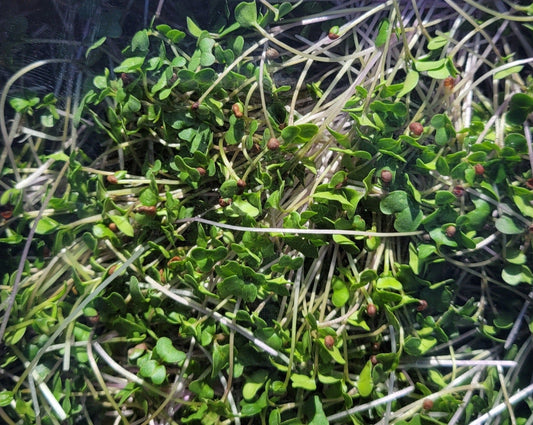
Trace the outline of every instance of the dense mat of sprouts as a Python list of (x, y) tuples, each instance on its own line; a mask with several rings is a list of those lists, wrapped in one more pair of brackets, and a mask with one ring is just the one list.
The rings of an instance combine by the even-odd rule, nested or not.
[[(156, 22), (152, 29), (137, 33), (125, 55), (95, 80), (92, 92), (60, 109), (43, 99), (6, 121), (6, 103), (12, 84), (45, 62), (31, 65), (9, 80), (1, 98), (3, 241), (11, 260), (3, 259), (1, 417), (8, 423), (57, 423), (61, 420), (119, 423), (329, 423), (522, 423), (531, 416), (530, 385), (531, 334), (528, 328), (531, 203), (533, 156), (529, 123), (506, 121), (506, 112), (530, 107), (512, 95), (530, 95), (531, 36), (524, 31), (533, 19), (515, 6), (497, 2), (493, 10), (475, 2), (311, 2), (289, 6), (264, 2), (232, 4), (240, 29), (202, 31), (190, 20), (187, 38)], [(48, 127), (34, 118), (52, 114), (53, 126)]]

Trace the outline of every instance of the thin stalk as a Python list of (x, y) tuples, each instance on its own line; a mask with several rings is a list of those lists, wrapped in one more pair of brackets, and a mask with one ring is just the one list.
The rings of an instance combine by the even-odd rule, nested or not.
[[(494, 407), (488, 412), (478, 418), (468, 425), (482, 425), (487, 421), (496, 417), (507, 409), (507, 403), (501, 403)], [(514, 405), (525, 399), (533, 394), (533, 384), (531, 384), (523, 389), (519, 391), (509, 398), (509, 405)]]
[(502, 396), (503, 394), (504, 403), (507, 409), (511, 423), (511, 425), (516, 425), (516, 417), (513, 408), (512, 404), (510, 402), (505, 380), (502, 367), (498, 365), (497, 368), (498, 378), (500, 382), (500, 389)]
[(0, 170), (4, 169), (6, 157), (10, 159), (17, 181), (21, 180), (19, 174), (18, 176), (17, 164), (12, 151), (11, 146), (14, 139), (8, 135), (5, 119), (5, 105), (10, 88), (21, 76), (37, 68), (48, 64), (57, 63), (63, 63), (70, 62), (70, 59), (49, 59), (35, 62), (17, 71), (6, 83), (0, 97), (0, 131), (6, 148), (0, 156)]
[(472, 0), (463, 0), (468, 4), (488, 14), (498, 17), (503, 20), (506, 20), (520, 22), (533, 22), (533, 16), (518, 16), (512, 15), (508, 12), (499, 12), (489, 8), (480, 3), (476, 2)]
[[(114, 371), (128, 380), (128, 381), (133, 382), (161, 396), (166, 396), (166, 393), (162, 391), (159, 388), (152, 385), (140, 378), (135, 374), (130, 372), (115, 361), (107, 352), (98, 341), (93, 341), (92, 346), (97, 353), (104, 362)], [(182, 403), (186, 403), (186, 401), (178, 399), (176, 400)]]
[(244, 328), (239, 325), (234, 325), (231, 320), (230, 320), (221, 314), (210, 310), (195, 301), (185, 298), (173, 293), (167, 288), (161, 285), (153, 279), (146, 275), (145, 278), (152, 288), (162, 293), (171, 299), (186, 307), (196, 310), (206, 315), (213, 317), (213, 318), (229, 328), (238, 332), (253, 343), (266, 352), (271, 355), (279, 358), (283, 361), (288, 364), (289, 360), (284, 354), (274, 349), (264, 342), (254, 336), (249, 330)]
[(198, 101), (200, 105), (207, 97), (209, 95), (234, 67), (238, 65), (248, 56), (255, 50), (262, 45), (267, 42), (266, 38), (255, 43), (238, 57), (234, 62), (226, 67), (223, 72), (221, 72), (217, 78), (213, 83), (201, 96)]
[(533, 147), (531, 133), (529, 124), (526, 121), (524, 124), (524, 134), (528, 148), (528, 153), (532, 175), (533, 173)]
[(264, 45), (259, 66), (259, 82), (258, 80), (259, 87), (259, 91), (261, 102), (261, 107), (263, 114), (265, 122), (268, 128), (270, 133), (270, 137), (275, 137), (275, 134), (272, 125), (270, 121), (269, 114), (267, 108), (264, 87), (265, 57), (266, 59), (266, 45)]
[(129, 424), (129, 422), (116, 402), (114, 398), (111, 394), (108, 387), (105, 382), (99, 369), (93, 354), (92, 345), (89, 338), (87, 342), (87, 350), (88, 360), (95, 377), (103, 391), (106, 397), (109, 402), (113, 407), (115, 411), (120, 417), (123, 423), (127, 425)]
[[(0, 341), (2, 341), (10, 316), (18, 290), (26, 260), (28, 256), (32, 241), (36, 231), (38, 223), (44, 210), (55, 192), (61, 181), (62, 177), (68, 168), (68, 161), (62, 168), (54, 184), (44, 200), (43, 201), (40, 211), (31, 228), (22, 252), (14, 283), (13, 284), (10, 295), (8, 299), (8, 303), (0, 328)], [(4, 112), (0, 110), (0, 114)]]
[(147, 249), (139, 245), (133, 252), (130, 258), (118, 268), (109, 276), (90, 294), (75, 308), (71, 312), (64, 320), (59, 323), (57, 328), (42, 347), (39, 350), (22, 374), (19, 380), (14, 387), (13, 392), (16, 393), (29, 373), (34, 370), (39, 360), (65, 329), (69, 323), (73, 321), (82, 314), (84, 308), (91, 302), (113, 281), (119, 276)]
[(345, 418), (355, 413), (364, 411), (369, 410), (376, 407), (404, 397), (410, 394), (415, 390), (415, 386), (410, 386), (401, 390), (364, 404), (356, 406), (345, 411), (334, 414), (327, 417), (328, 422), (334, 422)]
[(278, 228), (276, 227), (260, 228), (232, 225), (225, 223), (216, 222), (199, 217), (192, 217), (188, 218), (175, 220), (175, 223), (186, 223), (197, 222), (231, 230), (261, 233), (300, 234), (311, 234), (334, 235), (334, 234), (350, 236), (387, 237), (400, 237), (420, 235), (424, 231), (400, 232), (385, 232), (361, 231), (334, 229), (313, 229), (305, 228), (301, 229), (295, 228)]
[(293, 306), (291, 326), (291, 350), (290, 350), (288, 366), (284, 384), (285, 387), (288, 387), (289, 382), (293, 367), (295, 348), (296, 350), (297, 331), (298, 315), (299, 311), (298, 307), (299, 303), (299, 295), (301, 280), (302, 273), (303, 269), (299, 268), (297, 274), (292, 292), (293, 302)]
[[(235, 330), (231, 328), (229, 336), (229, 343), (228, 366), (228, 377), (227, 381), (226, 388), (222, 397), (221, 396), (221, 401), (225, 401), (231, 391), (234, 371), (235, 351)], [(234, 316), (232, 320), (233, 325), (236, 327), (236, 320), (240, 305), (241, 301), (241, 298), (239, 298), (235, 304), (233, 314), (234, 312)]]
[(333, 277), (336, 267), (337, 258), (339, 251), (339, 245), (336, 244), (331, 255), (331, 261), (326, 279), (326, 284), (323, 293), (322, 298), (323, 298), (320, 309), (319, 317), (318, 321), (324, 321), (325, 312), (329, 299), (329, 293), (331, 289), (331, 285)]

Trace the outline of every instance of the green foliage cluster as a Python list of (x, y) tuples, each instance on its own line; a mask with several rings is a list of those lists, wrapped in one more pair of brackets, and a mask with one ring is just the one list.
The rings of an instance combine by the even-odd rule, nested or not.
[[(508, 97), (501, 130), (488, 123), (493, 114), (486, 105), (473, 108), (468, 126), (460, 125), (455, 100), (461, 80), (449, 50), (450, 34), (437, 35), (422, 43), (417, 55), (401, 44), (402, 30), (392, 13), (375, 29), (372, 45), (386, 52), (405, 49), (391, 79), (377, 71), (369, 80), (347, 77), (347, 62), (333, 60), (338, 77), (323, 69), (304, 87), (298, 76), (328, 57), (299, 51), (308, 65), (292, 64), (266, 44), (274, 44), (292, 58), (295, 49), (266, 32), (297, 19), (298, 7), (284, 2), (259, 10), (255, 2), (241, 2), (233, 10), (234, 24), (210, 33), (188, 19), (188, 35), (163, 23), (136, 33), (118, 65), (97, 76), (73, 119), (77, 126), (93, 125), (92, 139), (106, 150), (95, 160), (79, 149), (42, 156), (65, 187), (52, 191), (43, 217), (25, 211), (25, 185), (14, 185), (2, 193), (2, 246), (19, 260), (31, 225), (36, 233), (23, 268), (4, 262), (1, 302), (6, 307), (17, 279), (21, 281), (4, 335), (1, 356), (0, 405), (2, 415), (14, 423), (58, 423), (84, 417), (105, 423), (103, 409), (124, 423), (140, 423), (151, 418), (172, 423), (326, 424), (331, 422), (378, 423), (385, 416), (399, 424), (450, 423), (458, 415), (467, 424), (501, 402), (501, 360), (525, 359), (530, 354), (521, 348), (533, 330), (518, 317), (533, 283), (531, 240), (533, 206), (530, 117), (533, 97), (527, 89)], [(25, 117), (43, 109), (42, 125), (60, 120), (51, 97), (40, 99), (12, 98), (11, 106)], [(340, 46), (332, 56), (357, 48), (342, 26), (323, 38)], [(492, 73), (495, 80), (521, 76), (521, 68), (502, 66)], [(515, 413), (520, 420), (531, 416), (532, 405), (524, 403)], [(442, 357), (449, 358), (454, 372), (431, 366)], [(384, 66), (379, 49), (365, 63)], [(328, 34), (329, 22), (309, 26)], [(529, 377), (519, 368), (515, 379), (523, 383)], [(101, 38), (86, 54), (92, 54), (106, 42)], [(3, 178), (12, 178), (13, 170), (4, 170)]]

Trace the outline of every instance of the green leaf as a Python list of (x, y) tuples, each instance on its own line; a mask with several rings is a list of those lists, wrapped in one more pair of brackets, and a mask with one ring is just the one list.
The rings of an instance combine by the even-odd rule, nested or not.
[(283, 338), (278, 335), (278, 331), (271, 327), (267, 327), (258, 320), (257, 320), (257, 316), (253, 319), (261, 323), (256, 324), (258, 325), (258, 329), (254, 333), (254, 335), (267, 344), (271, 347), (277, 350), (282, 348), (283, 344)]
[(286, 1), (286, 2), (281, 3), (278, 8), (278, 19), (284, 16), (293, 10), (293, 6), (290, 2)]
[(292, 257), (288, 255), (283, 255), (280, 259), (278, 264), (272, 265), (272, 271), (277, 272), (282, 272), (286, 269), (296, 270), (300, 268), (303, 264), (303, 258), (299, 256), (297, 257)]
[[(212, 49), (215, 43), (213, 39), (205, 37), (199, 40), (198, 46), (201, 52), (200, 59), (200, 65), (204, 67), (211, 66), (216, 60), (215, 56), (212, 53)], [(199, 73), (198, 72), (197, 77)]]
[(408, 202), (407, 193), (403, 191), (393, 191), (386, 197), (380, 202), (380, 209), (382, 213), (389, 215), (405, 210), (408, 206)]
[(519, 73), (523, 68), (523, 66), (521, 65), (517, 65), (515, 66), (506, 68), (495, 73), (493, 78), (496, 80), (502, 79), (506, 77), (515, 73)]
[(407, 232), (416, 231), (422, 222), (423, 218), (423, 214), (418, 205), (413, 203), (410, 200), (408, 203), (408, 208), (396, 214), (396, 219), (394, 223), (394, 228), (399, 232)]
[(213, 355), (212, 370), (211, 377), (215, 377), (221, 370), (227, 366), (229, 357), (229, 344), (221, 345), (215, 343), (213, 347)]
[(275, 408), (270, 412), (268, 420), (268, 425), (280, 425), (281, 423), (281, 413), (279, 408)]
[(525, 264), (527, 260), (527, 256), (519, 249), (515, 248), (508, 248), (506, 251), (506, 255), (505, 260), (509, 262), (510, 263), (518, 265)]
[(512, 198), (515, 204), (523, 215), (527, 217), (533, 218), (533, 192), (525, 188), (519, 187), (515, 187), (511, 186), (510, 188), (513, 193), (513, 197)]
[(418, 85), (419, 79), (419, 74), (417, 71), (413, 70), (409, 70), (404, 81), (402, 90), (397, 94), (397, 98), (400, 98), (404, 96), (413, 90)]
[(256, 286), (252, 284), (247, 283), (243, 280), (237, 276), (229, 276), (217, 285), (219, 295), (223, 298), (229, 297), (230, 296), (243, 298), (242, 299), (247, 302), (251, 302), (255, 301), (258, 292)]
[(449, 76), (453, 76), (457, 75), (457, 71), (454, 66), (453, 62), (450, 58), (446, 57), (438, 60), (433, 61), (428, 59), (418, 60), (415, 61), (415, 67), (417, 71), (422, 72), (426, 71), (428, 75), (432, 78), (439, 79), (443, 79)]
[(452, 193), (448, 191), (437, 191), (435, 194), (435, 202), (437, 206), (449, 205), (453, 204), (456, 200), (456, 196)]
[(161, 337), (157, 342), (154, 351), (164, 362), (172, 364), (178, 364), (183, 362), (186, 358), (186, 354), (181, 351), (176, 349), (173, 345), (171, 340), (167, 337)]
[(365, 269), (360, 273), (359, 278), (361, 283), (365, 284), (377, 279), (378, 276), (375, 270), (369, 269)]
[(295, 388), (302, 388), (307, 390), (312, 391), (316, 390), (316, 384), (315, 379), (306, 375), (293, 373), (294, 374), (291, 374), (290, 378), (292, 382), (292, 387)]
[(533, 111), (533, 97), (526, 94), (520, 93), (515, 93), (512, 97), (509, 103), (509, 109), (507, 113), (506, 118), (507, 122), (514, 125), (520, 125), (526, 120), (528, 115)]
[(493, 322), (495, 326), (499, 329), (509, 329), (513, 326), (514, 322), (514, 316), (508, 311), (503, 311), (496, 317), (495, 317)]
[(473, 199), (472, 201), (476, 208), (464, 215), (457, 218), (457, 225), (461, 226), (463, 225), (468, 226), (469, 229), (478, 230), (482, 228), (486, 224), (487, 220), (491, 213), (491, 206), (488, 202), (481, 199)]
[(446, 246), (454, 247), (454, 248), (458, 246), (457, 242), (454, 240), (448, 237), (443, 229), (439, 227), (432, 229), (429, 232), (430, 237), (437, 243), (437, 246), (445, 245)]
[(106, 237), (110, 239), (116, 238), (116, 237), (112, 231), (106, 226), (103, 224), (99, 223), (95, 225), (94, 225), (92, 229), (93, 234), (96, 238), (101, 239), (106, 238)]
[(190, 391), (191, 391), (196, 394), (201, 398), (206, 399), (212, 399), (214, 396), (214, 390), (203, 380), (195, 380), (190, 383), (188, 387)]
[(228, 208), (229, 211), (235, 211), (238, 215), (242, 216), (257, 217), (260, 213), (259, 209), (254, 206), (248, 202), (242, 199), (236, 198)]
[[(4, 337), (5, 343), (9, 344), (10, 345), (16, 345), (22, 338), (25, 334), (27, 328), (25, 327), (21, 327), (12, 332), (7, 332), (6, 330), (6, 336)], [(48, 329), (48, 325), (45, 325), (44, 329)]]
[(365, 187), (365, 193), (372, 193), (373, 185), (373, 177), (376, 171), (376, 170), (374, 167), (363, 180), (363, 183)]
[(281, 135), (286, 144), (293, 143), (300, 144), (309, 142), (318, 132), (318, 125), (307, 123), (293, 126), (287, 126), (282, 130)]
[(446, 58), (443, 58), (435, 61), (427, 60), (416, 60), (415, 63), (416, 70), (420, 72), (439, 69), (443, 68), (445, 66)]
[(407, 354), (414, 356), (419, 356), (424, 354), (432, 348), (432, 347), (436, 345), (437, 341), (435, 338), (430, 336), (422, 338), (411, 336), (409, 336), (405, 339), (404, 348)]
[(245, 121), (237, 118), (233, 115), (229, 119), (230, 124), (230, 128), (228, 130), (225, 135), (226, 142), (230, 145), (235, 145), (241, 143), (245, 134)]
[(508, 264), (510, 265), (506, 265), (502, 271), (502, 279), (510, 285), (515, 286), (521, 283), (533, 284), (533, 275), (530, 269), (525, 265)]
[(523, 153), (527, 153), (527, 143), (526, 139), (523, 134), (515, 133), (511, 133), (506, 136), (504, 140), (505, 146), (511, 148), (518, 153), (518, 152)]
[(136, 50), (140, 50), (142, 54), (143, 53), (147, 52), (149, 48), (149, 39), (147, 30), (141, 30), (136, 33), (133, 38), (131, 43), (132, 51), (135, 52)]
[[(329, 422), (327, 418), (323, 409), (322, 404), (318, 395), (314, 395), (312, 402), (312, 409), (312, 413), (307, 415), (313, 418), (311, 420), (308, 425), (329, 425)], [(311, 404), (311, 399), (308, 403)]]
[[(347, 149), (351, 146), (351, 142), (350, 137), (346, 134), (341, 133), (337, 132), (329, 127), (327, 127), (327, 129), (332, 135), (338, 143), (342, 146)], [(341, 151), (342, 153), (342, 150), (338, 150)]]
[(219, 190), (219, 193), (222, 198), (231, 198), (237, 193), (238, 189), (238, 185), (236, 180), (232, 179), (228, 180), (226, 180), (221, 186)]
[(245, 400), (250, 401), (255, 397), (257, 393), (265, 384), (269, 375), (268, 371), (264, 369), (259, 369), (254, 372), (249, 378), (247, 378), (245, 383), (243, 387), (243, 396)]
[(165, 366), (161, 365), (151, 358), (150, 360), (144, 360), (140, 366), (139, 373), (142, 377), (150, 378), (154, 384), (159, 385), (165, 380), (166, 376), (166, 370)]
[(517, 225), (515, 221), (510, 217), (505, 215), (495, 220), (495, 227), (502, 233), (511, 235), (514, 234), (519, 234), (525, 232), (523, 226)]
[[(132, 297), (133, 305), (136, 312), (144, 309), (148, 301), (144, 296), (139, 286), (139, 281), (135, 276), (131, 276), (129, 283), (129, 287), (130, 293)], [(96, 310), (94, 315), (96, 315)]]
[(151, 381), (156, 385), (160, 385), (165, 381), (166, 377), (166, 369), (164, 365), (157, 365), (153, 371), (153, 372), (150, 377)]
[(201, 270), (207, 270), (211, 269), (216, 262), (221, 260), (226, 257), (228, 251), (226, 247), (220, 246), (214, 249), (209, 249), (197, 246), (190, 251), (190, 255), (194, 260), (198, 266)]
[(119, 230), (127, 236), (132, 237), (134, 236), (134, 229), (132, 225), (130, 224), (129, 219), (127, 216), (122, 216), (110, 215), (109, 217), (117, 226)]
[(447, 386), (447, 384), (442, 375), (439, 371), (430, 369), (428, 372), (428, 376), (430, 380), (434, 383), (441, 389)]
[(250, 2), (242, 2), (237, 5), (234, 11), (235, 19), (243, 28), (247, 28), (253, 26), (257, 24), (257, 11), (255, 1)]
[(119, 73), (125, 73), (134, 72), (140, 70), (145, 60), (144, 55), (139, 57), (134, 57), (126, 58), (119, 66), (114, 69), (114, 72)]
[(390, 23), (388, 19), (384, 19), (379, 25), (378, 32), (375, 42), (376, 47), (380, 47), (385, 44), (390, 35), (391, 30)]
[(190, 17), (187, 16), (186, 20), (187, 24), (187, 28), (188, 30), (193, 36), (199, 38), (202, 33), (203, 32)]
[(172, 29), (166, 33), (166, 35), (173, 43), (177, 43), (185, 37), (185, 33), (179, 30), (175, 29)]
[(340, 194), (336, 193), (329, 192), (323, 191), (325, 192), (317, 192), (313, 195), (313, 199), (321, 201), (335, 201), (340, 203), (349, 214), (355, 212), (355, 208), (349, 200), (344, 196)]
[(401, 282), (396, 279), (395, 278), (390, 276), (385, 276), (387, 277), (382, 277), (377, 280), (376, 284), (376, 288), (381, 290), (386, 289), (392, 289), (398, 291), (402, 291), (402, 286)]
[(140, 101), (134, 96), (133, 95), (129, 95), (127, 96), (127, 100), (123, 105), (123, 112), (126, 113), (135, 113), (140, 111), (141, 105)]
[(53, 115), (49, 114), (42, 114), (40, 118), (41, 125), (43, 125), (43, 127), (50, 128), (54, 126), (55, 122)]
[(427, 46), (428, 50), (437, 50), (445, 46), (448, 42), (448, 38), (444, 35), (440, 35), (430, 40)]
[(357, 387), (359, 392), (362, 397), (368, 397), (371, 393), (373, 389), (372, 372), (372, 364), (370, 360), (365, 364), (360, 374), (359, 378), (357, 382)]
[(91, 51), (96, 49), (99, 47), (106, 41), (107, 37), (104, 36), (99, 39), (88, 48), (85, 54), (85, 57), (88, 58), (89, 54)]
[(334, 281), (332, 285), (333, 293), (331, 300), (335, 307), (340, 307), (344, 306), (349, 299), (350, 294), (347, 286), (343, 280), (339, 278), (334, 278)]
[(177, 43), (182, 39), (185, 37), (185, 33), (179, 30), (171, 28), (170, 26), (165, 24), (161, 24), (156, 27), (157, 30), (168, 38), (171, 42), (176, 43)]
[(37, 105), (40, 99), (35, 96), (27, 99), (23, 98), (10, 98), (9, 102), (12, 108), (16, 111), (20, 113), (32, 113), (31, 107)]
[(202, 178), (197, 168), (192, 167), (188, 165), (184, 158), (178, 155), (174, 156), (174, 163), (181, 172), (182, 173), (181, 178), (190, 178), (193, 182), (197, 182)]
[(53, 232), (58, 229), (61, 225), (60, 223), (48, 216), (43, 216), (38, 222), (35, 230), (36, 234), (40, 235), (44, 235), (49, 234)]
[(336, 362), (339, 364), (344, 365), (346, 362), (339, 349), (336, 345), (330, 348), (326, 347), (324, 340), (324, 338), (320, 338), (320, 344), (323, 348), (322, 352), (326, 355), (330, 357)]
[(244, 38), (240, 35), (236, 37), (233, 43), (232, 49), (235, 54), (236, 55), (240, 55), (244, 46)]
[(254, 402), (250, 403), (242, 399), (240, 403), (241, 407), (241, 415), (244, 417), (256, 416), (257, 415), (266, 408), (268, 403), (267, 398), (267, 391), (264, 391), (258, 399)]
[(427, 71), (428, 76), (435, 79), (444, 79), (450, 76), (455, 77), (458, 72), (454, 65), (452, 60), (449, 58), (445, 58), (445, 64), (441, 67)]
[(13, 392), (8, 390), (3, 390), (1, 391), (0, 392), (0, 407), (4, 407), (9, 405), (13, 400), (14, 396)]
[(243, 259), (249, 265), (253, 267), (258, 267), (261, 263), (261, 258), (254, 253), (249, 249), (244, 246), (234, 243), (230, 246), (232, 251), (233, 251), (237, 254), (239, 258)]
[(143, 206), (155, 206), (159, 200), (158, 194), (154, 193), (154, 191), (149, 187), (142, 191), (139, 197), (139, 200)]

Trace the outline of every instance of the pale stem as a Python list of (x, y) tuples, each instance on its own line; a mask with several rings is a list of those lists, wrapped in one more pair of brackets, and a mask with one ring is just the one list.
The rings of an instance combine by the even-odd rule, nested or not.
[(349, 236), (399, 237), (412, 236), (419, 235), (423, 233), (422, 231), (404, 232), (383, 232), (361, 231), (334, 229), (313, 229), (305, 228), (301, 229), (295, 228), (279, 228), (275, 227), (263, 228), (259, 228), (240, 226), (217, 222), (198, 217), (191, 217), (189, 218), (176, 220), (176, 223), (184, 223), (199, 222), (205, 224), (236, 231), (241, 231), (261, 233), (300, 234), (344, 235)]
[(331, 415), (327, 417), (328, 422), (333, 422), (344, 418), (355, 413), (368, 410), (381, 405), (388, 403), (392, 401), (397, 400), (410, 394), (416, 389), (413, 385), (396, 392), (364, 404), (353, 407), (348, 410)]
[[(501, 403), (491, 409), (490, 411), (476, 419), (476, 420), (470, 423), (470, 425), (482, 425), (487, 421), (498, 416), (501, 413), (507, 409), (507, 403)], [(514, 405), (518, 403), (528, 397), (533, 393), (533, 384), (531, 384), (523, 389), (519, 391), (509, 398), (509, 404)]]
[(30, 372), (34, 370), (39, 360), (65, 329), (69, 323), (75, 320), (78, 316), (82, 314), (84, 308), (98, 296), (106, 287), (126, 270), (145, 250), (142, 246), (138, 246), (134, 251), (131, 256), (126, 262), (116, 269), (114, 273), (109, 276), (91, 293), (76, 307), (71, 312), (63, 321), (59, 322), (57, 328), (42, 347), (39, 350), (28, 366), (22, 374), (19, 380), (13, 389), (13, 392), (16, 393)]
[(266, 352), (271, 355), (279, 358), (283, 361), (288, 364), (289, 360), (284, 354), (274, 349), (264, 342), (256, 337), (248, 330), (236, 324), (233, 324), (231, 320), (219, 313), (208, 309), (193, 300), (187, 299), (175, 294), (167, 288), (161, 285), (153, 279), (148, 276), (145, 276), (146, 281), (150, 284), (152, 288), (157, 290), (178, 303), (191, 309), (195, 309), (205, 315), (213, 317), (217, 321), (221, 323), (229, 328), (238, 332), (253, 343)]

